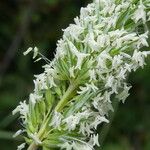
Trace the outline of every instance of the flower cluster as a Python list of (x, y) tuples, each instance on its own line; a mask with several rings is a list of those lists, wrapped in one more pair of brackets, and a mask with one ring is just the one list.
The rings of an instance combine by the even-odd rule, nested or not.
[[(148, 47), (149, 45), (147, 41), (149, 33), (147, 27), (147, 23), (150, 19), (150, 0), (96, 0), (85, 8), (81, 8), (80, 16), (74, 19), (75, 23), (70, 25), (67, 29), (64, 30), (63, 38), (58, 41), (55, 58), (50, 62), (44, 57), (47, 63), (44, 67), (44, 73), (35, 76), (36, 78), (34, 81), (35, 87), (34, 92), (29, 95), (29, 105), (24, 100), (13, 112), (14, 114), (19, 111), (24, 125), (23, 133), (26, 141), (29, 145), (29, 150), (30, 150), (35, 146), (40, 146), (46, 149), (59, 148), (69, 150), (93, 150), (96, 145), (99, 146), (99, 138), (96, 131), (98, 126), (103, 123), (109, 123), (108, 117), (109, 111), (113, 111), (113, 101), (124, 101), (128, 97), (131, 86), (127, 84), (126, 80), (129, 73), (145, 65), (145, 59), (150, 53), (150, 51), (141, 51), (141, 47)], [(35, 52), (33, 58), (35, 58), (39, 53), (37, 48), (30, 48), (24, 53), (25, 55), (31, 51)], [(25, 146), (24, 144), (18, 147), (19, 150)]]

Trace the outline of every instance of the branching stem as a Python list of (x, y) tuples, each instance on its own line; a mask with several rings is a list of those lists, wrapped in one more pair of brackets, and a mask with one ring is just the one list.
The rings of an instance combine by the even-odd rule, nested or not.
[(38, 146), (33, 142), (33, 144), (32, 142), (30, 146), (29, 146), (27, 150), (37, 150)]
[(72, 94), (76, 88), (76, 85), (72, 83), (73, 84), (69, 84), (71, 85), (69, 86), (67, 91), (66, 92), (63, 96), (62, 98), (57, 105), (55, 109), (55, 111), (60, 112), (64, 107), (70, 98), (71, 98)]

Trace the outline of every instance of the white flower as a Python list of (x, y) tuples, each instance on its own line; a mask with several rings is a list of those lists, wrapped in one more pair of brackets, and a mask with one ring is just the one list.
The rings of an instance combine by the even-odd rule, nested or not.
[(143, 67), (145, 64), (145, 56), (146, 58), (148, 54), (150, 54), (149, 50), (148, 52), (145, 51), (143, 52), (135, 50), (133, 54), (132, 59), (134, 61), (141, 67)]
[(99, 109), (99, 104), (104, 98), (101, 93), (99, 94), (95, 97), (93, 98), (93, 102), (92, 103), (95, 109)]
[(13, 113), (14, 116), (18, 111), (20, 113), (21, 117), (24, 121), (25, 124), (27, 120), (27, 115), (29, 111), (29, 105), (26, 104), (26, 101), (20, 102), (20, 105), (15, 108), (17, 109), (14, 109), (12, 113)]
[(147, 31), (146, 33), (139, 35), (139, 40), (137, 44), (137, 47), (138, 49), (142, 47), (141, 46), (143, 47), (144, 46), (148, 47), (149, 45), (147, 41), (149, 32)]
[(67, 126), (67, 128), (69, 131), (74, 130), (75, 130), (76, 126), (78, 125), (81, 120), (82, 119), (86, 119), (90, 116), (90, 112), (87, 110), (84, 111), (80, 113), (76, 113), (75, 115), (71, 115), (63, 120), (64, 124), (65, 122)]
[(96, 80), (96, 76), (95, 71), (94, 69), (90, 70), (89, 69), (90, 82), (93, 80)]
[(115, 80), (114, 76), (110, 75), (108, 75), (106, 81), (105, 87), (113, 87), (114, 81)]
[(104, 96), (103, 94), (103, 98), (104, 102), (108, 102), (111, 103), (110, 97), (111, 99), (112, 92), (105, 91)]
[(64, 30), (62, 31), (64, 31), (64, 35), (68, 37), (70, 37), (70, 36), (74, 39), (78, 41), (79, 41), (79, 36), (84, 32), (84, 28), (78, 25), (72, 24), (70, 24), (70, 26)]
[(19, 130), (13, 135), (13, 139), (14, 138), (18, 136), (24, 132), (24, 130)]
[(29, 102), (30, 100), (33, 105), (34, 108), (34, 104), (35, 105), (37, 101), (41, 100), (42, 96), (43, 95), (38, 95), (34, 93), (31, 93), (29, 97)]
[(46, 76), (45, 79), (46, 77), (45, 81), (46, 79), (45, 84), (47, 84), (42, 87), (46, 86), (45, 87), (46, 89), (49, 85), (50, 88), (58, 86), (55, 84), (54, 77), (58, 76), (57, 75), (57, 73), (49, 64), (45, 69)]
[(94, 10), (93, 4), (88, 4), (88, 6), (84, 8), (82, 7), (80, 11), (80, 18), (84, 19), (87, 18), (91, 13), (92, 15), (92, 13)]
[(80, 87), (80, 90), (82, 90), (77, 92), (78, 94), (82, 94), (91, 90), (93, 90), (93, 92), (96, 92), (98, 89), (99, 88), (95, 86), (93, 82), (89, 84), (87, 83), (86, 82), (85, 87)]
[(90, 126), (87, 122), (83, 121), (85, 122), (81, 122), (80, 125), (79, 133), (82, 133), (84, 135), (88, 135), (88, 136), (93, 133), (93, 132), (91, 128), (91, 124)]
[(117, 39), (121, 37), (126, 34), (127, 34), (127, 31), (123, 29), (120, 30), (119, 29), (112, 31), (108, 32), (108, 36), (109, 35), (111, 39)]
[[(126, 35), (120, 38), (120, 41), (123, 43), (124, 42), (128, 43), (128, 42), (131, 42), (131, 41), (137, 41), (139, 39), (136, 33), (131, 33), (130, 34), (129, 33)], [(118, 45), (119, 45), (119, 42)], [(120, 44), (121, 45), (121, 44)], [(120, 47), (121, 47), (121, 46)], [(119, 47), (118, 48), (119, 48)]]
[(122, 58), (124, 58), (120, 55), (115, 55), (112, 61), (112, 67), (118, 69), (117, 67), (119, 67), (123, 62)]
[(50, 126), (54, 126), (52, 127), (56, 128), (60, 129), (60, 127), (63, 117), (61, 113), (55, 111), (52, 118), (50, 125)]
[(45, 73), (41, 73), (43, 74), (35, 75), (36, 79), (35, 81), (34, 79), (35, 88), (35, 92), (38, 92), (40, 90), (48, 89), (46, 78), (46, 77)]
[(92, 51), (92, 52), (97, 51), (99, 50), (100, 46), (99, 45), (95, 40), (94, 34), (95, 33), (91, 32), (90, 32), (88, 37), (87, 35), (87, 39), (86, 37), (85, 42), (87, 42)]
[(112, 58), (108, 52), (104, 51), (101, 53), (100, 54), (97, 58), (97, 63), (98, 61), (97, 67), (99, 68), (100, 67), (102, 69), (107, 69), (107, 66), (106, 61), (108, 60), (112, 61)]
[(67, 44), (66, 43), (63, 39), (60, 39), (57, 44), (56, 54), (55, 57), (56, 59), (61, 58), (62, 58), (66, 55), (66, 51), (63, 50), (65, 49)]
[(123, 91), (116, 96), (120, 101), (121, 99), (123, 103), (124, 103), (126, 99), (129, 95), (129, 93), (128, 93), (131, 88), (131, 86), (126, 86), (128, 85), (124, 84)]
[(98, 138), (99, 138), (99, 135), (98, 134), (94, 135), (96, 134), (92, 134), (90, 138), (89, 144), (94, 146), (98, 145), (96, 146), (100, 146)]
[(103, 47), (101, 48), (108, 46), (110, 46), (110, 39), (109, 35), (105, 34), (103, 34), (99, 36), (98, 35), (97, 42), (99, 45), (99, 47)]
[(91, 126), (93, 126), (96, 130), (97, 128), (97, 126), (103, 122), (109, 123), (108, 119), (107, 119), (103, 116), (97, 115), (94, 120), (91, 124)]
[(131, 72), (132, 68), (132, 64), (128, 64), (126, 62), (124, 68), (129, 72)]
[(26, 143), (23, 143), (17, 147), (17, 150), (23, 150), (21, 149), (25, 148)]
[(78, 15), (75, 19), (74, 17), (74, 21), (76, 25), (81, 26), (81, 23), (79, 18)]
[(117, 78), (120, 79), (125, 79), (127, 70), (125, 68), (121, 67), (119, 71), (118, 69), (118, 73)]
[(81, 69), (82, 62), (85, 57), (89, 56), (89, 54), (82, 53), (78, 51), (76, 47), (74, 46), (72, 42), (68, 41), (69, 47), (70, 47), (70, 51), (77, 57), (77, 64), (75, 68)]
[(143, 4), (142, 0), (140, 0), (140, 3), (137, 10), (135, 12), (133, 17), (132, 18), (135, 22), (136, 24), (141, 18), (145, 24), (146, 20), (146, 14), (145, 10), (146, 8)]
[(75, 116), (72, 115), (68, 117), (63, 120), (63, 122), (67, 124), (67, 128), (69, 131), (74, 130), (75, 130), (77, 124), (79, 124), (80, 118), (79, 117), (75, 115)]

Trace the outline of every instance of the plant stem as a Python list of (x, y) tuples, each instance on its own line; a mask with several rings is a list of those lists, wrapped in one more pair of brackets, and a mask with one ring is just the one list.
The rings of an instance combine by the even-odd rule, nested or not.
[(62, 98), (57, 105), (55, 109), (55, 111), (60, 112), (69, 100), (72, 96), (72, 94), (74, 91), (76, 87), (74, 84), (70, 84), (70, 85), (67, 90), (65, 94), (64, 94)]
[(29, 146), (27, 150), (37, 150), (38, 146), (33, 142), (33, 144), (32, 142), (30, 146)]
[[(39, 139), (43, 139), (43, 136), (45, 132), (46, 127), (48, 124), (49, 119), (48, 116), (50, 112), (49, 110), (48, 112), (45, 118), (44, 117), (43, 123), (38, 133), (38, 137)], [(35, 142), (32, 142), (28, 148), (27, 150), (37, 150), (38, 149), (38, 145), (35, 144)]]
[[(55, 111), (60, 112), (69, 100), (73, 95), (73, 93), (76, 88), (76, 86), (75, 86), (76, 84), (70, 84), (70, 85), (67, 90), (65, 94), (64, 94), (62, 98), (57, 105), (55, 109)], [(49, 111), (48, 114), (47, 113), (45, 120), (44, 118), (44, 123), (41, 127), (41, 128), (38, 133), (39, 140), (40, 139), (42, 139), (45, 132), (45, 129), (48, 123), (49, 118), (48, 117)], [(34, 144), (36, 143), (35, 142), (31, 143), (31, 144), (28, 148), (27, 150), (37, 150), (38, 146), (39, 145)]]

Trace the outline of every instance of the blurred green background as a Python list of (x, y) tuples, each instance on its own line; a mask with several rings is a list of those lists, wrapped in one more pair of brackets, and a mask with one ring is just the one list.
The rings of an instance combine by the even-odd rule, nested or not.
[[(30, 46), (37, 46), (44, 55), (51, 59), (53, 58), (57, 40), (62, 36), (62, 29), (66, 28), (71, 23), (73, 23), (73, 18), (79, 14), (80, 7), (85, 5), (93, 0), (7, 0), (3, 1), (0, 1), (0, 150), (16, 150), (17, 145), (21, 143), (21, 138), (12, 139), (12, 134), (22, 126), (17, 116), (11, 116), (12, 110), (18, 105), (19, 101), (27, 98), (29, 93), (33, 90), (33, 75), (43, 72), (41, 66), (44, 62), (33, 63), (32, 56), (25, 57), (21, 54)], [(143, 69), (139, 69), (137, 72), (130, 74), (129, 81), (133, 87), (130, 91), (131, 94), (125, 104), (120, 104), (106, 138), (103, 149), (106, 150), (150, 150), (150, 58), (146, 60), (148, 65)]]

